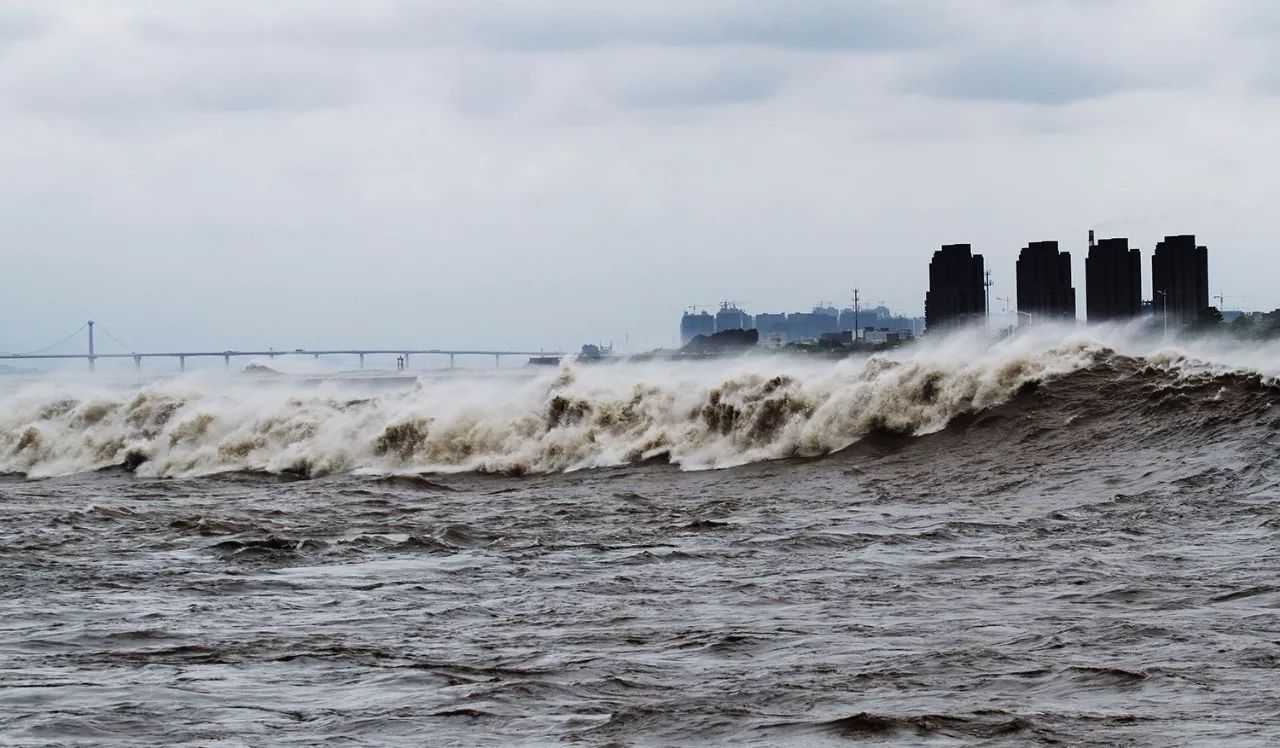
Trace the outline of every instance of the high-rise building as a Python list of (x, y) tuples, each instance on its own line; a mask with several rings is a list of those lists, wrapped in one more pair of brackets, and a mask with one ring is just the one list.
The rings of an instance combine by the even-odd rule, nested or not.
[(698, 335), (711, 336), (715, 331), (715, 318), (710, 314), (704, 311), (695, 313), (691, 310), (685, 312), (681, 320), (680, 331), (681, 345), (687, 345), (692, 339)]
[(914, 332), (915, 326), (913, 319), (902, 315), (896, 315), (887, 307), (880, 305), (873, 307), (856, 310), (852, 308), (845, 308), (840, 311), (839, 320), (839, 331), (854, 330), (861, 332), (870, 326), (878, 330), (883, 328), (893, 332), (899, 332), (903, 331)]
[(986, 309), (983, 256), (972, 254), (970, 244), (942, 245), (940, 250), (934, 252), (929, 268), (929, 288), (925, 298), (926, 320), (927, 329), (931, 331), (941, 331), (981, 321), (985, 318)]
[(1210, 304), (1208, 287), (1207, 250), (1206, 246), (1197, 246), (1194, 235), (1167, 236), (1157, 244), (1152, 259), (1153, 311), (1157, 314), (1166, 314), (1170, 325), (1184, 325), (1195, 321)]
[(755, 325), (761, 340), (768, 340), (776, 335), (785, 341), (790, 339), (787, 335), (788, 326), (786, 313), (761, 313), (755, 315)]
[(1091, 242), (1086, 261), (1086, 308), (1087, 318), (1090, 323), (1125, 320), (1138, 316), (1142, 308), (1140, 250), (1128, 247), (1128, 238), (1108, 238), (1093, 244), (1091, 231)]
[(809, 312), (798, 312), (788, 314), (788, 339), (795, 340), (818, 340), (825, 334), (838, 331), (839, 325), (838, 311), (828, 307), (816, 306)]
[(1016, 264), (1016, 293), (1020, 324), (1052, 320), (1074, 321), (1076, 317), (1076, 293), (1071, 281), (1070, 253), (1059, 251), (1057, 241), (1032, 242), (1022, 249)]
[(742, 329), (742, 330), (753, 329), (753, 323), (752, 316), (739, 308), (731, 302), (722, 302), (721, 306), (715, 317), (715, 331)]

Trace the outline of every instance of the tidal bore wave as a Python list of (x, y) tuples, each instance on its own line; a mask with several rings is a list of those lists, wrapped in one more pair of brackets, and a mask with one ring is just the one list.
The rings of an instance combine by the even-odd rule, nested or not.
[(147, 476), (177, 477), (239, 471), (315, 476), (343, 472), (386, 474), (424, 472), (546, 473), (664, 460), (688, 469), (709, 469), (791, 457), (815, 457), (843, 450), (869, 435), (920, 436), (939, 432), (963, 417), (1017, 408), (1035, 392), (1035, 408), (1061, 408), (1064, 427), (1077, 419), (1112, 419), (1107, 428), (1123, 429), (1127, 412), (1142, 416), (1145, 429), (1158, 427), (1151, 409), (1176, 410), (1183, 419), (1200, 415), (1216, 423), (1267, 410), (1275, 393), (1271, 379), (1259, 371), (1156, 347), (1139, 353), (1119, 353), (1114, 342), (1073, 334), (988, 345), (969, 339), (925, 345), (899, 353), (838, 362), (759, 357), (700, 363), (569, 367), (529, 377), (425, 377), (400, 391), (361, 391), (358, 384), (331, 382), (313, 386), (220, 379), (182, 378), (114, 389), (84, 380), (30, 384), (0, 398), (0, 471), (38, 478), (121, 466)]
[(1279, 345), (1212, 340), (1165, 342), (1107, 328), (1030, 331), (996, 344), (978, 336), (930, 340), (871, 359), (833, 361), (762, 355), (695, 363), (617, 364), (444, 373), (373, 383), (332, 376), (187, 376), (141, 384), (86, 377), (0, 378), (0, 472), (0, 522), (1, 743), (206, 744), (231, 741), (458, 745), (816, 745), (929, 743), (999, 745), (1278, 745), (1280, 560)]

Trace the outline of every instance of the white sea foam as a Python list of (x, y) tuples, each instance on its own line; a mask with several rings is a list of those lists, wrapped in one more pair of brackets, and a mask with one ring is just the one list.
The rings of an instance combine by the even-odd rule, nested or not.
[(763, 355), (706, 361), (567, 365), (558, 370), (530, 367), (510, 376), (425, 377), (401, 389), (369, 389), (359, 383), (282, 378), (185, 376), (132, 386), (110, 386), (89, 378), (61, 378), (25, 384), (0, 396), (0, 471), (44, 477), (133, 463), (141, 475), (184, 476), (239, 470), (299, 473), (456, 471), (550, 472), (632, 463), (660, 456), (687, 469), (715, 468), (791, 456), (814, 456), (841, 450), (876, 428), (917, 435), (940, 430), (955, 416), (1005, 402), (1027, 383), (1065, 374), (1097, 361), (1110, 349), (1146, 358), (1157, 365), (1244, 368), (1272, 375), (1280, 373), (1280, 347), (1212, 340), (1177, 349), (1138, 334), (1135, 328), (1041, 328), (995, 344), (973, 332), (925, 342), (887, 354), (836, 361)]

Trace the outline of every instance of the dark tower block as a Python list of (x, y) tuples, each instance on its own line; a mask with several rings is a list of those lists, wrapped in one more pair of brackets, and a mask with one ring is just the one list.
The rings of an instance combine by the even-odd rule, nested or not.
[(970, 244), (945, 245), (934, 253), (929, 268), (929, 288), (925, 300), (927, 330), (937, 332), (983, 321), (986, 312), (983, 256), (972, 254)]
[(1137, 248), (1129, 249), (1127, 238), (1111, 238), (1102, 240), (1090, 248), (1086, 261), (1086, 307), (1088, 321), (1094, 323), (1125, 320), (1138, 316), (1141, 312), (1141, 275), (1140, 252)]
[(1019, 311), (1032, 315), (1030, 319), (1020, 314), (1020, 322), (1038, 322), (1046, 320), (1075, 321), (1076, 295), (1071, 279), (1070, 253), (1060, 252), (1056, 241), (1031, 242), (1021, 252), (1016, 266), (1017, 284), (1017, 306)]
[(1184, 325), (1195, 321), (1203, 310), (1210, 306), (1208, 287), (1207, 258), (1207, 247), (1197, 246), (1194, 235), (1168, 236), (1157, 244), (1152, 258), (1153, 310), (1156, 314), (1167, 313), (1169, 325)]

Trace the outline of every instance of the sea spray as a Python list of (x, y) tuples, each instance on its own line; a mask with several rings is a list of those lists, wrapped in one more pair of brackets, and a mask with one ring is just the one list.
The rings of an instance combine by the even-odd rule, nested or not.
[(311, 476), (342, 472), (393, 473), (479, 471), (522, 474), (622, 465), (661, 457), (686, 469), (708, 469), (794, 456), (816, 456), (840, 451), (872, 431), (918, 436), (942, 429), (956, 416), (1005, 403), (1024, 387), (1099, 363), (1120, 348), (1146, 356), (1153, 367), (1223, 368), (1233, 355), (1259, 364), (1280, 359), (1257, 351), (1206, 344), (1191, 352), (1174, 350), (1123, 328), (1044, 328), (994, 343), (975, 333), (934, 340), (884, 354), (833, 361), (768, 354), (707, 361), (567, 366), (497, 377), (422, 377), (402, 390), (367, 389), (358, 381), (306, 381), (288, 378), (186, 376), (130, 387), (106, 387), (89, 379), (53, 380), (25, 386), (0, 397), (0, 471), (40, 478), (122, 465), (148, 476), (189, 476), (231, 471), (258, 471)]

